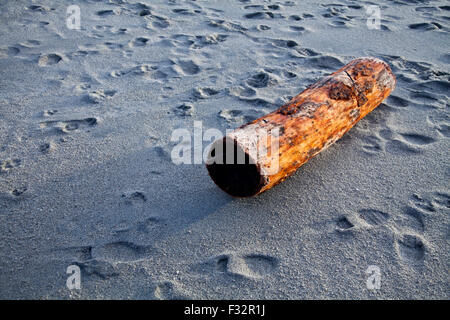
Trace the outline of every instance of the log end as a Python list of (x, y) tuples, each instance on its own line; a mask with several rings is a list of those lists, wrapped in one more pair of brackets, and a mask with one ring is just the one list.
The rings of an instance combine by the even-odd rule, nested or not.
[(224, 191), (234, 197), (249, 197), (258, 194), (266, 183), (264, 177), (261, 173), (261, 169), (251, 156), (239, 146), (239, 145), (234, 139), (225, 137), (216, 141), (211, 147), (209, 152), (206, 166), (209, 174), (213, 181)]

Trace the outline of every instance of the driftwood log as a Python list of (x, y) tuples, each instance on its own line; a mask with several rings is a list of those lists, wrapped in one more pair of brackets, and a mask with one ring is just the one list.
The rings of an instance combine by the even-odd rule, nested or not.
[(206, 166), (211, 178), (222, 189), (234, 197), (245, 197), (257, 195), (271, 188), (291, 175), (303, 164), (338, 140), (361, 119), (378, 106), (394, 89), (396, 82), (395, 77), (387, 63), (376, 58), (366, 57), (354, 60), (335, 72), (312, 85), (277, 110), (240, 127), (213, 143), (209, 152)]

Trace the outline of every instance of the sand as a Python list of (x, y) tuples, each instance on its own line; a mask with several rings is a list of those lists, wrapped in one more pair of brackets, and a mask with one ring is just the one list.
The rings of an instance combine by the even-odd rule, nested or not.
[[(66, 27), (67, 7), (75, 1), (1, 1), (0, 9), (0, 299), (374, 299), (449, 299), (449, 199), (449, 6), (447, 1), (271, 1), (76, 1), (81, 9), (80, 31)], [(175, 129), (193, 130), (195, 121), (201, 121), (204, 130), (214, 127), (224, 132), (271, 112), (317, 80), (359, 56), (375, 56), (389, 63), (398, 79), (397, 87), (388, 99), (327, 150), (312, 159), (286, 181), (256, 198), (234, 200), (212, 183), (203, 164), (173, 164), (170, 155), (176, 143), (170, 140)], [(66, 269), (73, 264), (81, 269), (81, 290), (68, 290)], [(381, 19), (380, 29), (368, 28), (366, 6), (379, 4)], [(381, 281), (379, 289), (367, 288), (368, 266), (378, 266)]]

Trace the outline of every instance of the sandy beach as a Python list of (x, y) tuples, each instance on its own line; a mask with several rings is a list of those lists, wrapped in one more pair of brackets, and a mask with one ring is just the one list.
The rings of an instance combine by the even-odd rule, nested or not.
[[(450, 82), (449, 1), (366, 1), (265, 1), (261, 0), (185, 1), (84, 0), (80, 1), (20, 0), (0, 2), (0, 249), (0, 299), (450, 299), (450, 201), (450, 129), (449, 94)], [(213, 183), (203, 163), (177, 164), (173, 162), (174, 132), (181, 129), (193, 133), (188, 148), (205, 150), (210, 142), (194, 136), (194, 124), (200, 125), (203, 133), (212, 127), (224, 133), (277, 109), (317, 80), (337, 70), (354, 58), (372, 56), (388, 62), (398, 81), (395, 90), (383, 103), (354, 126), (344, 137), (301, 167), (292, 177), (259, 196), (239, 199), (227, 195)], [(81, 272), (81, 289), (67, 288), (68, 266), (76, 266)], [(370, 287), (367, 280), (376, 273), (379, 281), (376, 288)]]

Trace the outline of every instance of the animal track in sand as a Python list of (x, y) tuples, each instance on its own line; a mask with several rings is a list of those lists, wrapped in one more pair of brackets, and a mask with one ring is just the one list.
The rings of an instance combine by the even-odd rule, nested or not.
[(138, 65), (130, 69), (126, 70), (115, 70), (110, 73), (111, 77), (115, 78), (119, 78), (128, 75), (134, 75), (143, 77), (145, 79), (151, 79), (158, 80), (167, 78), (171, 74), (176, 74), (172, 69), (174, 62), (170, 62), (168, 63), (162, 63), (158, 66), (151, 65), (147, 64)]
[(434, 192), (432, 196), (432, 200), (435, 205), (436, 203), (436, 206), (441, 207), (446, 209), (450, 209), (450, 194), (443, 192)]
[(92, 248), (92, 255), (94, 258), (106, 261), (123, 262), (132, 262), (144, 259), (148, 257), (153, 251), (152, 247), (145, 245), (138, 245), (132, 242), (124, 241), (117, 241), (104, 244), (105, 245), (97, 246)]
[(115, 266), (110, 262), (102, 259), (98, 259), (93, 257), (93, 246), (81, 246), (79, 247), (70, 247), (57, 250), (59, 252), (58, 257), (61, 253), (69, 255), (69, 259), (73, 259), (72, 260), (74, 264), (79, 266), (82, 272), (85, 276), (89, 276), (94, 275), (99, 277), (104, 280), (106, 280), (119, 275), (119, 273)]
[(217, 273), (223, 273), (231, 276), (235, 276), (250, 279), (259, 279), (268, 276), (276, 271), (280, 261), (276, 258), (268, 255), (260, 254), (248, 254), (238, 255), (225, 253), (209, 259), (205, 262), (200, 264), (200, 269), (202, 272)]
[(409, 105), (409, 101), (405, 99), (398, 96), (394, 95), (391, 94), (388, 98), (387, 101), (388, 103), (393, 105), (397, 107), (402, 107), (400, 108), (406, 107)]
[(9, 47), (4, 47), (0, 48), (0, 58), (11, 57), (16, 55), (20, 53), (20, 49), (16, 47), (11, 46)]
[(89, 93), (85, 98), (85, 102), (86, 101), (90, 103), (98, 104), (108, 99), (110, 99), (118, 92), (115, 90), (104, 90), (100, 89)]
[(115, 233), (118, 235), (126, 233), (131, 233), (136, 232), (143, 233), (147, 234), (148, 233), (155, 228), (158, 227), (162, 220), (160, 217), (156, 216), (152, 216), (140, 221), (139, 221), (133, 226), (129, 228), (115, 230)]
[(396, 245), (397, 250), (399, 255), (402, 260), (412, 267), (416, 267), (420, 266), (423, 262), (425, 254), (426, 248), (422, 240), (419, 236), (408, 234), (404, 234), (401, 238), (397, 240)]
[(201, 69), (197, 63), (196, 63), (192, 60), (178, 60), (173, 67), (177, 72), (186, 75), (193, 75), (198, 74), (201, 70)]
[(184, 103), (179, 106), (175, 108), (174, 109), (175, 114), (176, 114), (182, 117), (192, 116), (194, 114), (194, 110), (195, 110), (193, 105), (189, 103)]
[(406, 206), (404, 209), (403, 222), (401, 223), (409, 228), (409, 229), (414, 230), (421, 233), (425, 231), (424, 218), (423, 219), (424, 216), (422, 212), (415, 208), (411, 206)]
[(262, 31), (266, 31), (271, 29), (271, 27), (266, 25), (258, 25), (257, 28), (257, 30)]
[(321, 68), (336, 70), (343, 66), (343, 62), (338, 58), (333, 56), (327, 55), (322, 55), (320, 56), (315, 56), (309, 57), (307, 62), (308, 66), (313, 67), (319, 69), (323, 69)]
[(219, 94), (219, 91), (215, 89), (206, 87), (204, 88), (197, 88), (193, 90), (193, 97), (197, 99), (206, 99), (216, 95)]
[(404, 133), (393, 131), (384, 123), (376, 124), (376, 128), (371, 129), (369, 134), (362, 136), (361, 139), (363, 142), (362, 149), (365, 153), (373, 155), (380, 152), (386, 151), (392, 154), (401, 155), (405, 155), (405, 153), (412, 154), (418, 154), (425, 151), (427, 146), (437, 141), (434, 137), (429, 136), (412, 132), (406, 132)]
[(227, 121), (227, 122), (240, 123), (246, 123), (254, 120), (263, 116), (268, 113), (263, 110), (252, 109), (244, 111), (240, 110), (232, 110), (224, 109), (219, 112), (219, 117)]
[(197, 14), (195, 13), (199, 13), (198, 10), (196, 10), (197, 12), (184, 8), (174, 8), (176, 9), (172, 9), (172, 11), (173, 13), (185, 16), (191, 16)]
[(210, 20), (209, 23), (210, 26), (220, 28), (226, 31), (233, 32), (238, 32), (242, 33), (246, 31), (248, 31), (248, 29), (241, 25), (242, 24), (227, 21), (225, 20)]
[(394, 154), (401, 155), (405, 155), (405, 153), (414, 154), (420, 153), (421, 149), (417, 148), (413, 145), (401, 140), (396, 139), (392, 139), (392, 140), (386, 142), (386, 149), (389, 153)]
[(22, 43), (21, 41), (20, 46), (27, 48), (32, 48), (40, 45), (42, 43), (38, 40), (28, 40), (23, 42)]
[(281, 15), (272, 13), (273, 12), (268, 11), (264, 12), (265, 11), (258, 11), (260, 12), (255, 12), (246, 14), (245, 13), (244, 18), (249, 19), (271, 19), (283, 17)]
[(95, 259), (92, 259), (81, 262), (75, 262), (75, 264), (79, 266), (81, 271), (87, 276), (94, 275), (99, 277), (104, 280), (107, 280), (111, 278), (119, 275), (119, 273), (115, 266), (108, 261)]
[(415, 30), (428, 31), (435, 30), (439, 30), (443, 28), (441, 24), (434, 22), (430, 22), (432, 23), (420, 23), (410, 24), (408, 27), (411, 29)]
[(146, 19), (150, 21), (149, 23), (151, 27), (155, 27), (160, 29), (164, 29), (169, 28), (170, 24), (169, 20), (165, 17), (153, 14), (153, 13), (146, 11), (141, 11), (140, 14), (141, 16), (141, 13), (145, 20)]
[(400, 134), (404, 140), (414, 145), (419, 145), (419, 146), (428, 144), (433, 143), (437, 140), (434, 138), (419, 134), (411, 133), (402, 133), (404, 134)]
[(13, 189), (11, 192), (12, 195), (16, 197), (19, 197), (23, 195), (28, 189), (27, 187), (20, 187)]
[(367, 223), (373, 226), (382, 225), (386, 224), (390, 216), (388, 213), (374, 209), (369, 208), (367, 209), (362, 209), (358, 210), (358, 214), (361, 219)]
[(413, 154), (414, 153), (419, 153), (423, 151), (423, 147), (436, 141), (437, 140), (431, 137), (419, 134), (413, 133), (399, 133), (398, 138), (394, 138), (386, 142), (386, 150), (394, 154), (401, 154), (405, 152)]
[(291, 25), (293, 26), (289, 26), (289, 29), (293, 31), (301, 33), (302, 32), (306, 31), (306, 28), (301, 26), (297, 26)]
[(415, 207), (419, 208), (425, 211), (425, 212), (433, 214), (434, 213), (441, 208), (442, 209), (450, 209), (450, 194), (443, 192), (439, 191), (435, 191), (428, 195), (422, 196), (415, 194), (411, 198)]
[(50, 152), (53, 148), (53, 147), (52, 143), (48, 142), (46, 142), (39, 145), (39, 151), (45, 154)]
[(55, 53), (50, 53), (52, 54), (48, 54), (40, 56), (38, 60), (38, 65), (41, 66), (47, 66), (54, 65), (58, 63), (64, 59), (59, 55)]
[[(242, 101), (244, 101), (256, 107), (261, 108), (275, 109), (275, 108), (279, 107), (279, 105), (267, 100), (260, 98), (249, 98), (241, 96), (241, 97), (238, 98)], [(264, 110), (260, 110), (265, 113), (262, 114), (264, 115), (268, 113)]]
[(103, 18), (104, 17), (108, 17), (113, 15), (117, 15), (121, 13), (120, 12), (113, 10), (99, 10), (101, 11), (97, 11), (96, 14), (97, 15)]
[(336, 222), (337, 228), (338, 226), (337, 231), (345, 231), (350, 229), (354, 227), (355, 225), (351, 222), (349, 220), (346, 216), (340, 216), (337, 220)]
[(151, 39), (144, 37), (140, 37), (136, 38), (132, 41), (129, 44), (130, 47), (141, 47), (146, 46), (148, 42)]
[(55, 10), (54, 8), (50, 8), (45, 6), (37, 5), (30, 5), (32, 6), (28, 6), (27, 9), (34, 12), (46, 12), (50, 11)]
[(450, 115), (439, 113), (441, 114), (429, 115), (427, 117), (427, 121), (431, 127), (435, 129), (441, 136), (448, 138), (450, 137)]
[(369, 154), (375, 154), (379, 152), (384, 150), (383, 143), (383, 142), (380, 138), (375, 135), (370, 135), (362, 138), (362, 139), (364, 143), (362, 146), (363, 151), (364, 151)]
[(9, 172), (10, 171), (15, 168), (16, 168), (20, 165), (22, 161), (19, 159), (8, 159), (4, 160), (0, 160), (0, 174)]
[(295, 51), (302, 57), (308, 57), (317, 56), (320, 54), (311, 49), (305, 48), (295, 48)]
[(98, 122), (96, 118), (92, 117), (90, 118), (71, 120), (53, 120), (41, 122), (40, 125), (41, 128), (46, 128), (56, 132), (57, 133), (68, 133), (76, 130), (83, 127), (89, 128), (95, 126)]
[(142, 203), (147, 201), (147, 198), (143, 192), (139, 191), (133, 191), (129, 192), (123, 193), (121, 197), (126, 200), (124, 202), (130, 205), (131, 205), (139, 203)]
[(229, 93), (234, 96), (241, 98), (245, 98), (252, 97), (256, 95), (256, 90), (255, 90), (252, 88), (240, 86), (236, 86), (238, 87), (233, 87), (229, 89)]
[(277, 83), (276, 79), (275, 79), (265, 72), (259, 72), (251, 77), (251, 78), (247, 80), (247, 84), (251, 87), (256, 88), (263, 88), (269, 86), (267, 85), (272, 85)]
[(212, 45), (216, 45), (227, 40), (228, 35), (222, 34), (213, 33), (213, 34), (193, 36), (189, 35), (181, 34), (177, 34), (173, 35), (169, 41), (169, 45), (170, 44), (177, 46), (185, 47), (193, 49), (200, 49), (206, 46)]
[(177, 283), (172, 281), (163, 281), (155, 284), (153, 290), (152, 288), (153, 297), (160, 300), (185, 300), (189, 298), (186, 293), (182, 290), (181, 289)]

